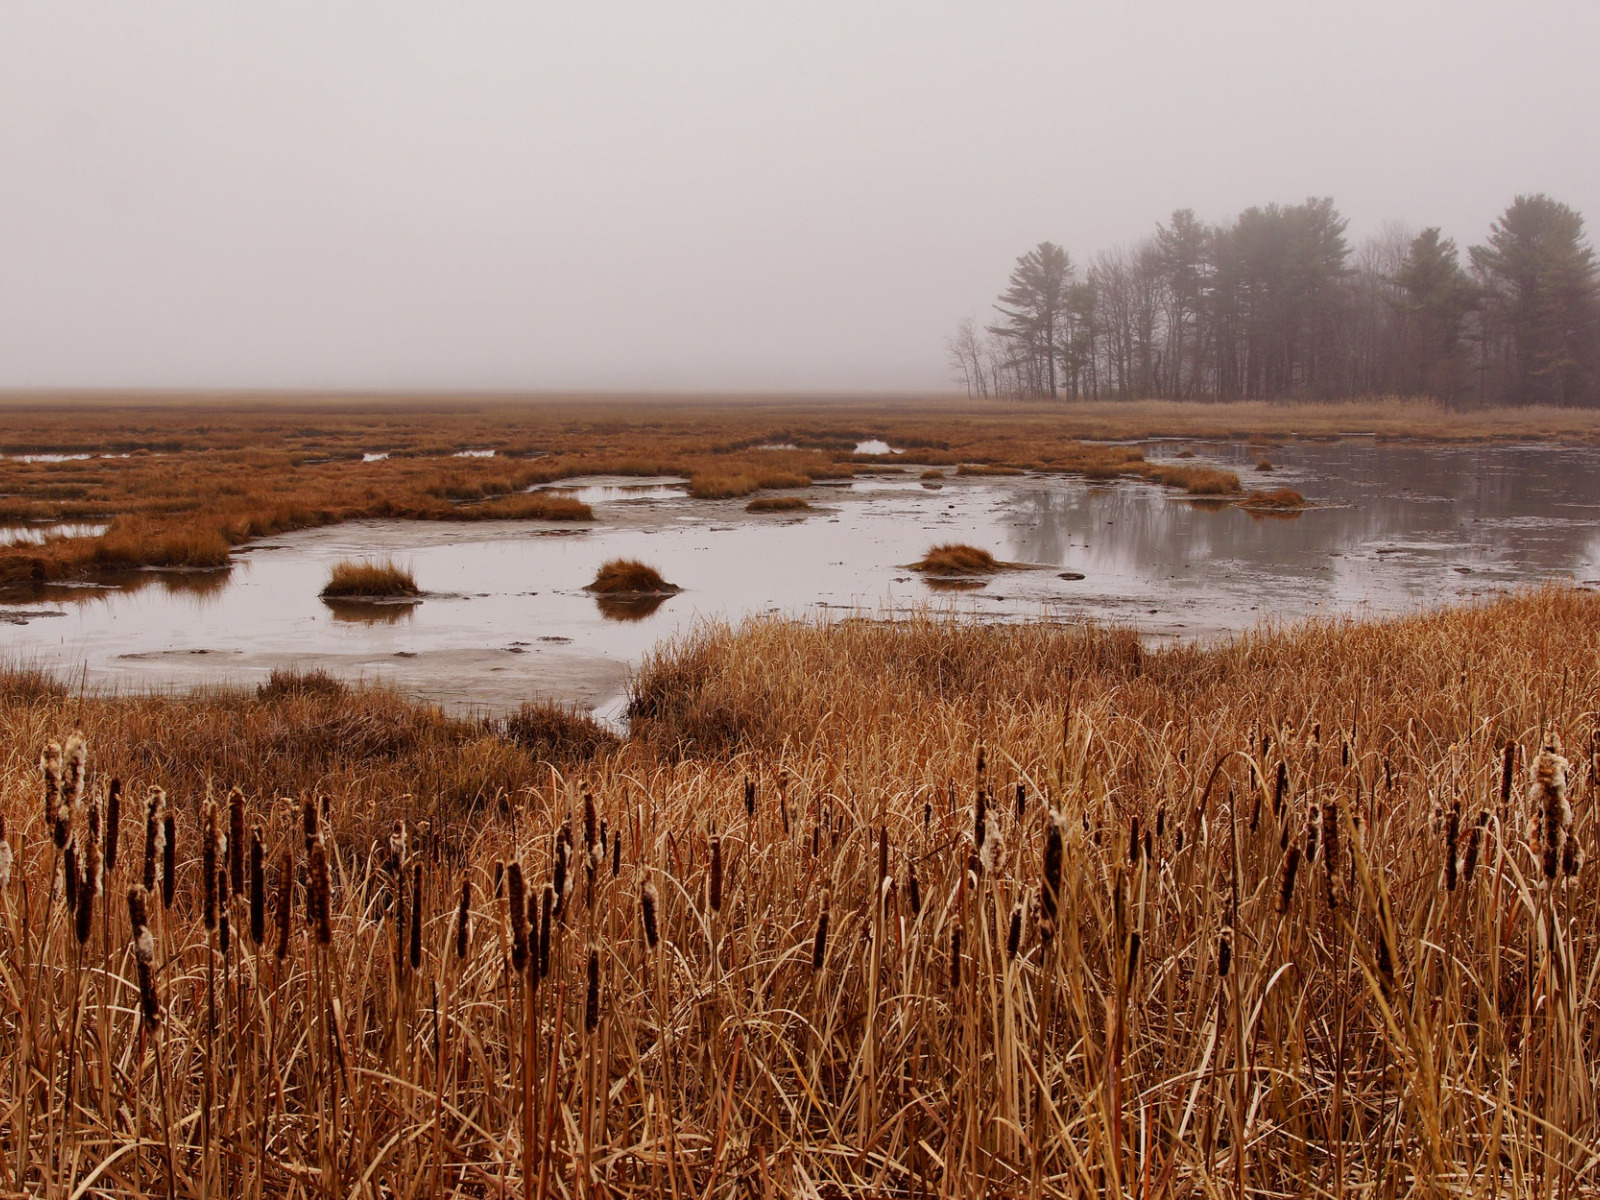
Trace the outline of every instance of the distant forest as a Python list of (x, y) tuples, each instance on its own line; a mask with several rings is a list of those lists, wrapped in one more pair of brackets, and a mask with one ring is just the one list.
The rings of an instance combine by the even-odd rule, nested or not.
[(1457, 407), (1500, 405), (1600, 406), (1600, 280), (1580, 213), (1541, 194), (1517, 197), (1466, 256), (1435, 226), (1414, 234), (1393, 228), (1352, 250), (1345, 236), (1347, 224), (1330, 199), (1250, 208), (1229, 225), (1207, 225), (1185, 208), (1135, 246), (1100, 252), (1081, 269), (1062, 248), (1046, 241), (1018, 259), (992, 325), (965, 320), (947, 343), (954, 376), (974, 396), (1086, 399), (1333, 399), (1379, 395), (1431, 396)]

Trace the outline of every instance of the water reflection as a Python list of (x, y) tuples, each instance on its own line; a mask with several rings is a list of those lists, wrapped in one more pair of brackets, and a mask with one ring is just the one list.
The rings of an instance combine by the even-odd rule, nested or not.
[(649, 594), (596, 595), (594, 599), (599, 612), (606, 620), (621, 622), (638, 622), (654, 614), (671, 596), (651, 593)]
[(368, 626), (379, 625), (391, 626), (411, 621), (419, 602), (384, 602), (380, 603), (322, 598), (334, 622)]

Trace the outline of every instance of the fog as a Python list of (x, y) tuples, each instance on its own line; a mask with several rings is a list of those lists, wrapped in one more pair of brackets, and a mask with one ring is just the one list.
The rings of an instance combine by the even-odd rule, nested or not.
[(912, 390), (949, 387), (942, 340), (964, 315), (984, 316), (1018, 255), (1047, 238), (1080, 256), (1146, 235), (1177, 206), (1217, 222), (1252, 204), (1333, 195), (1357, 240), (1392, 220), (1439, 225), (1464, 246), (1476, 241), (1515, 193), (1544, 191), (1600, 222), (1598, 4), (1579, 2), (1136, 3), (620, 3), (583, 5), (363, 3), (262, 5), (10, 3), (0, 13), (0, 387)]

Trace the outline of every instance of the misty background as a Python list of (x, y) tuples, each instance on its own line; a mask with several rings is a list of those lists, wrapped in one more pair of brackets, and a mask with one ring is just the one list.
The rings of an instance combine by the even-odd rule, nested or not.
[(239, 7), (186, 4), (0, 4), (0, 387), (183, 387), (483, 389), (951, 389), (944, 342), (964, 316), (985, 322), (1018, 257), (1048, 238), (1079, 257), (1142, 238), (1180, 206), (1218, 223), (1253, 205), (1332, 196), (1355, 243), (1395, 220), (1474, 244), (1517, 193), (1543, 192), (1600, 221), (1598, 6), (1588, 2), (1264, 3), (763, 4), (440, 5), (387, 2)]

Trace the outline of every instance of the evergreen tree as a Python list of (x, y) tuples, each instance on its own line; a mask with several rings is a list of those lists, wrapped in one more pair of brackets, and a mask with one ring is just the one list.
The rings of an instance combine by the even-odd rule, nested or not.
[(989, 330), (1012, 344), (1013, 354), (1025, 372), (1027, 390), (1054, 398), (1058, 393), (1058, 363), (1064, 351), (1067, 332), (1069, 293), (1075, 271), (1065, 250), (1046, 241), (1018, 259), (1007, 289), (995, 304), (1004, 319)]

